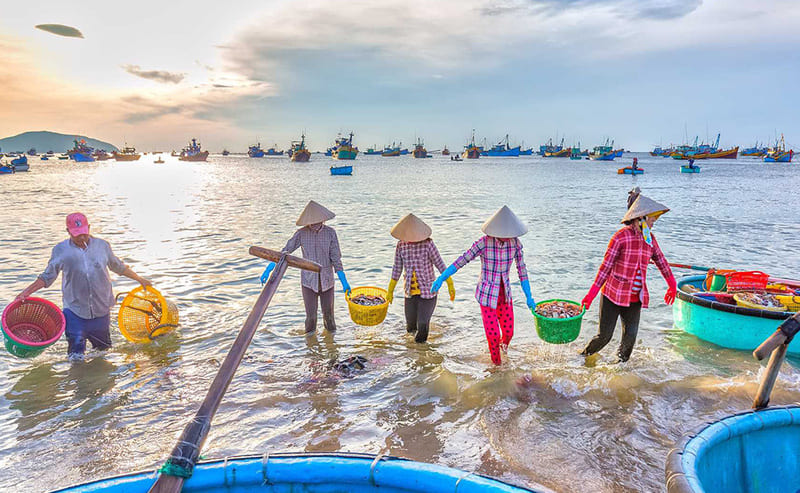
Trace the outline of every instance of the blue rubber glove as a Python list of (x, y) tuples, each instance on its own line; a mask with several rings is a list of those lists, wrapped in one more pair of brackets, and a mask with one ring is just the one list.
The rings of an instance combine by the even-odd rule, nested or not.
[(443, 283), (450, 277), (458, 271), (457, 267), (451, 264), (433, 283), (431, 289), (431, 293), (437, 293)]
[(277, 265), (273, 262), (269, 262), (266, 267), (260, 278), (261, 284), (264, 285), (268, 281), (270, 274), (275, 267)]
[(529, 309), (533, 310), (536, 306), (534, 298), (532, 297), (530, 285), (529, 280), (525, 280), (521, 281), (521, 286), (524, 293), (526, 297), (526, 303)]
[(346, 278), (344, 271), (338, 271), (336, 273), (338, 277), (341, 282), (343, 290), (345, 294), (349, 294), (351, 290), (351, 288)]

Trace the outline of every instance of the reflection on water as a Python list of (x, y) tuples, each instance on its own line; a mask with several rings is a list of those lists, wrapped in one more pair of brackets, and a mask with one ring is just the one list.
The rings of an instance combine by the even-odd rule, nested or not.
[[(8, 302), (44, 268), (51, 247), (63, 237), (63, 216), (78, 209), (88, 214), (96, 234), (109, 240), (117, 254), (180, 306), (182, 328), (146, 347), (128, 343), (113, 326), (114, 349), (106, 353), (90, 352), (84, 362), (66, 362), (64, 340), (34, 360), (0, 357), (0, 488), (48, 489), (130, 470), (153, 469), (164, 459), (199, 404), (258, 293), (263, 261), (247, 256), (249, 244), (280, 248), (295, 228), (294, 220), (310, 197), (332, 209), (351, 284), (386, 286), (391, 271), (395, 241), (387, 231), (405, 213), (416, 212), (432, 226), (434, 239), (448, 264), (480, 236), (480, 223), (505, 202), (532, 228), (523, 240), (534, 297), (580, 299), (588, 288), (609, 237), (618, 228), (628, 190), (635, 184), (673, 209), (654, 229), (670, 261), (731, 268), (757, 268), (781, 277), (798, 277), (798, 264), (789, 253), (800, 250), (800, 225), (764, 201), (765, 196), (780, 197), (781, 211), (799, 208), (797, 168), (744, 160), (705, 164), (701, 175), (681, 175), (675, 162), (640, 155), (645, 176), (618, 176), (614, 164), (528, 158), (457, 163), (446, 160), (359, 158), (353, 178), (333, 178), (328, 173), (329, 160), (316, 155), (308, 165), (294, 165), (283, 159), (214, 158), (208, 163), (95, 163), (32, 162), (32, 172), (4, 177), (0, 207), (15, 214), (0, 224), (0, 305)], [(638, 342), (630, 363), (614, 365), (613, 351), (620, 335), (597, 357), (585, 361), (577, 353), (597, 331), (597, 307), (587, 313), (579, 340), (560, 347), (540, 342), (516, 285), (516, 333), (505, 364), (495, 369), (489, 359), (478, 309), (472, 297), (480, 266), (473, 262), (455, 276), (457, 300), (436, 307), (428, 344), (416, 344), (404, 329), (402, 301), (394, 304), (380, 327), (358, 327), (350, 322), (343, 298), (336, 297), (337, 333), (305, 337), (298, 272), (289, 270), (218, 412), (203, 454), (209, 457), (269, 451), (379, 451), (502, 477), (521, 484), (542, 483), (560, 492), (660, 491), (666, 453), (676, 438), (701, 423), (750, 406), (762, 369), (749, 354), (715, 347), (672, 328), (672, 310), (659, 301), (666, 286), (654, 269), (649, 277), (655, 303), (643, 313)], [(791, 359), (779, 379), (773, 403), (800, 401), (799, 361)], [(366, 369), (344, 374), (332, 370), (332, 363), (356, 355), (367, 358)], [(132, 289), (131, 280), (115, 279), (116, 292)], [(42, 294), (53, 301), (61, 300), (57, 284)]]

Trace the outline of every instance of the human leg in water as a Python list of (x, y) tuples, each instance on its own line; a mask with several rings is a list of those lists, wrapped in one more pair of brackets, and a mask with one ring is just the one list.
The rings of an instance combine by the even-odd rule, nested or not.
[(420, 295), (416, 295), (414, 296), (404, 298), (404, 310), (406, 322), (406, 328), (408, 333), (413, 333), (417, 331), (417, 324), (419, 303)]
[(641, 301), (635, 303), (631, 303), (629, 307), (623, 307), (621, 312), (622, 332), (622, 336), (618, 352), (618, 357), (620, 362), (625, 362), (629, 360), (637, 338), (641, 309)]
[(502, 341), (500, 347), (502, 351), (506, 352), (514, 333), (514, 318), (513, 305), (505, 298), (505, 290), (502, 284), (501, 285), (498, 299), (497, 310), (497, 318), (502, 331)]
[(305, 326), (305, 332), (308, 333), (316, 332), (318, 305), (318, 301), (319, 295), (311, 289), (306, 287), (302, 287), (302, 294), (306, 313)]
[(327, 331), (332, 333), (336, 331), (336, 327), (334, 313), (334, 307), (335, 289), (332, 288), (328, 290), (320, 293), (320, 300), (323, 317), (323, 321), (324, 327)]
[(484, 328), (492, 362), (496, 365), (500, 365), (502, 362), (500, 351), (501, 338), (497, 311), (495, 308), (488, 307), (480, 305)]
[(623, 307), (617, 305), (604, 296), (603, 296), (600, 308), (599, 332), (587, 345), (581, 354), (585, 356), (589, 356), (598, 352), (610, 342), (614, 332), (617, 320)]
[(429, 332), (430, 320), (435, 309), (437, 301), (437, 297), (432, 297), (434, 298), (426, 299), (420, 298), (418, 302), (418, 306), (416, 322), (417, 332), (415, 339), (415, 342), (420, 343), (426, 342), (428, 337)]

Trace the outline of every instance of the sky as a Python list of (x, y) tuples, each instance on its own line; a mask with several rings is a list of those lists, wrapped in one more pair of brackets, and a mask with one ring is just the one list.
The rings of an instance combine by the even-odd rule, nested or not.
[[(226, 148), (237, 153), (256, 143), (284, 148), (304, 131), (312, 151), (329, 147), (338, 133), (355, 132), (355, 143), (362, 149), (398, 142), (410, 147), (417, 136), (431, 149), (460, 149), (475, 129), (476, 139), (495, 143), (508, 134), (512, 143), (537, 146), (552, 138), (589, 148), (611, 138), (617, 146), (639, 151), (699, 137), (713, 140), (719, 131), (721, 146), (749, 146), (785, 133), (787, 143), (800, 147), (800, 121), (795, 114), (800, 102), (800, 3), (796, 0), (352, 0), (107, 1), (34, 1), (5, 3), (0, 23), (0, 138), (35, 129), (80, 134), (121, 145), (126, 142), (142, 150), (178, 149), (194, 136), (213, 152)], [(60, 36), (33, 26), (53, 23), (80, 29), (84, 38)]]

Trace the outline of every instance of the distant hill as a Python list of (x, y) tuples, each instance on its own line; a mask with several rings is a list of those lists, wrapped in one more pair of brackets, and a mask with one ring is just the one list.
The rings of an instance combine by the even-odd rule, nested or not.
[(107, 151), (113, 151), (119, 149), (112, 144), (84, 136), (72, 134), (63, 134), (47, 131), (35, 131), (31, 132), (27, 132), (14, 136), (0, 139), (0, 149), (4, 152), (26, 151), (34, 147), (39, 153), (43, 153), (52, 150), (56, 152), (64, 152), (69, 149), (73, 148), (73, 139), (85, 140), (88, 145), (97, 149), (103, 149)]

